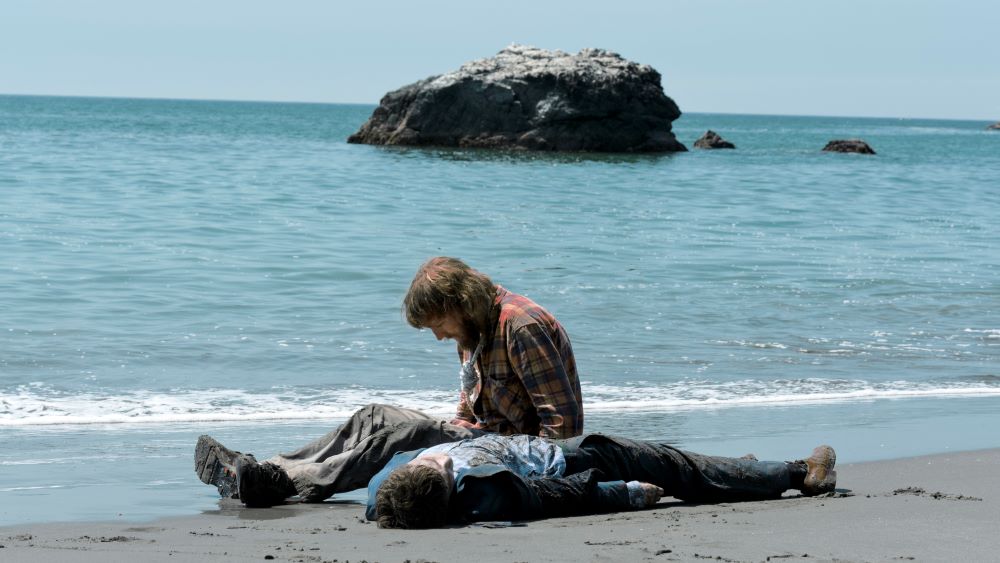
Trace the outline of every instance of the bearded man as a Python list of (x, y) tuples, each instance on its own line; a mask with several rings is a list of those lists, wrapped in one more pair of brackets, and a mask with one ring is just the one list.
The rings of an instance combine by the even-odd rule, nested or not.
[(277, 455), (260, 464), (253, 456), (229, 449), (207, 435), (200, 437), (195, 450), (195, 469), (203, 483), (215, 485), (223, 497), (239, 498), (246, 506), (271, 506), (297, 494), (304, 502), (319, 502), (335, 494), (363, 487), (396, 453), (492, 434), (525, 434), (560, 440), (582, 434), (584, 421), (581, 390), (572, 348), (565, 329), (549, 312), (526, 297), (511, 292), (457, 258), (435, 257), (425, 262), (417, 271), (403, 302), (403, 312), (410, 326), (430, 329), (437, 338), (455, 340), (461, 368), (459, 397), (455, 417), (447, 422), (415, 410), (379, 404), (364, 406), (340, 427), (293, 452)]

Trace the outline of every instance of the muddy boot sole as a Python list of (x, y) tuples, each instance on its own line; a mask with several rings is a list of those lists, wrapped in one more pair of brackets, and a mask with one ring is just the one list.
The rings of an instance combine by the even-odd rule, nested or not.
[(254, 459), (252, 455), (245, 455), (237, 451), (230, 450), (214, 439), (206, 435), (201, 435), (198, 440), (195, 450), (195, 470), (199, 478), (203, 483), (216, 486), (222, 498), (238, 498), (236, 463), (242, 457)]

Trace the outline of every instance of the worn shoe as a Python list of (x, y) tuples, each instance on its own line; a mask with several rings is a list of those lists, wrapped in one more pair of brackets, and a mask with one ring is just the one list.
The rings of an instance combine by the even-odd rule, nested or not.
[(242, 458), (237, 460), (236, 468), (237, 482), (237, 488), (240, 500), (248, 507), (268, 507), (283, 503), (285, 499), (297, 494), (294, 484), (285, 471), (278, 466), (271, 463), (257, 463), (256, 460)]
[(195, 451), (194, 459), (196, 472), (203, 483), (217, 486), (221, 498), (238, 498), (236, 466), (237, 460), (244, 458), (255, 461), (252, 455), (230, 450), (208, 435), (201, 435), (198, 440)]
[(822, 444), (814, 449), (811, 456), (805, 460), (807, 471), (801, 491), (804, 496), (813, 496), (833, 492), (836, 486), (836, 472), (834, 468), (836, 461), (836, 454), (832, 447)]

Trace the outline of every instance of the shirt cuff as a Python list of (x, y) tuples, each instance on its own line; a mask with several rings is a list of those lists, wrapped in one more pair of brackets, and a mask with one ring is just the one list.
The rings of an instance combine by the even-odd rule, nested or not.
[(630, 506), (637, 509), (644, 508), (646, 504), (645, 492), (642, 488), (641, 483), (637, 481), (631, 481), (626, 484), (628, 491)]

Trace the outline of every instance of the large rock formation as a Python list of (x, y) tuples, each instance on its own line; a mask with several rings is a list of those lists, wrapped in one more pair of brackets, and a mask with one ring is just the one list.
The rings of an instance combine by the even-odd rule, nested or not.
[(734, 144), (724, 139), (714, 131), (708, 130), (702, 137), (695, 141), (694, 145), (696, 148), (707, 149), (734, 149), (736, 148)]
[(663, 93), (660, 74), (649, 66), (627, 61), (617, 54), (597, 49), (584, 49), (575, 55), (513, 44), (492, 58), (473, 61), (448, 74), (428, 78), (385, 94), (372, 116), (347, 142), (376, 144), (530, 149), (535, 150), (622, 152), (666, 152), (687, 150), (671, 133), (671, 123), (681, 115), (677, 105)]
[(859, 139), (849, 139), (845, 140), (831, 140), (822, 150), (828, 152), (853, 153), (868, 154), (875, 155), (875, 151), (864, 141)]

